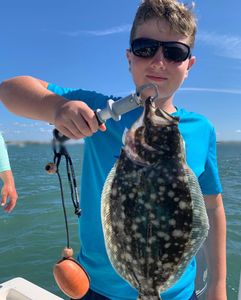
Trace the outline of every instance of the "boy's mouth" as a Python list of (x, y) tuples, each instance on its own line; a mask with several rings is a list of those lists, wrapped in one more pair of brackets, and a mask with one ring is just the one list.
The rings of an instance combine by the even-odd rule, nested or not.
[(163, 82), (167, 80), (167, 77), (165, 77), (161, 75), (156, 75), (148, 74), (150, 75), (146, 75), (146, 78), (153, 81), (158, 82)]

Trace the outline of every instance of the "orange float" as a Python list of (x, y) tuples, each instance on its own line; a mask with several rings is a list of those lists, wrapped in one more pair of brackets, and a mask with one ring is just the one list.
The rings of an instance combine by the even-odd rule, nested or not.
[(73, 257), (73, 252), (72, 248), (64, 248), (62, 255), (64, 255), (62, 259), (56, 263), (53, 269), (53, 273), (55, 280), (61, 291), (69, 297), (73, 299), (77, 299), (81, 298), (88, 292), (90, 285), (90, 280), (88, 275), (84, 269)]

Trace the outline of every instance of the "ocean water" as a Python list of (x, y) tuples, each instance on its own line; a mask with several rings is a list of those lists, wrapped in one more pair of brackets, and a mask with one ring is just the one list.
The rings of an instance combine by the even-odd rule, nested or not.
[(238, 289), (241, 266), (241, 192), (241, 143), (222, 143), (217, 146), (218, 153), (219, 171), (223, 188), (223, 198), (227, 221), (227, 272), (227, 278), (228, 300), (236, 300), (238, 296)]
[[(59, 290), (53, 279), (52, 270), (54, 265), (61, 257), (61, 251), (66, 245), (66, 238), (65, 227), (57, 176), (47, 174), (44, 169), (46, 164), (52, 160), (53, 155), (51, 145), (42, 145), (33, 144), (29, 145), (9, 145), (8, 149), (19, 195), (17, 207), (10, 215), (0, 211), (0, 283), (15, 277), (22, 277), (50, 291), (63, 298), (68, 299)], [(239, 275), (241, 267), (241, 173), (241, 143), (219, 143), (217, 146), (220, 175), (223, 187), (223, 196), (227, 219), (227, 261), (228, 271), (227, 284), (229, 300), (237, 300), (238, 292)], [(79, 247), (77, 218), (74, 214), (72, 204), (67, 186), (67, 181), (63, 162), (61, 170), (65, 187), (65, 194), (70, 235), (70, 244), (77, 255)], [(79, 179), (81, 164), (82, 144), (67, 146), (73, 160), (77, 178)]]

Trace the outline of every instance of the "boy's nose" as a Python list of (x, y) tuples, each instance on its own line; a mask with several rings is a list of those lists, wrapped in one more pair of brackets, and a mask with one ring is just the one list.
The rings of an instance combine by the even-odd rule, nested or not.
[(153, 58), (152, 63), (166, 67), (165, 66), (165, 58), (164, 56), (162, 47), (159, 47), (159, 48), (155, 54)]

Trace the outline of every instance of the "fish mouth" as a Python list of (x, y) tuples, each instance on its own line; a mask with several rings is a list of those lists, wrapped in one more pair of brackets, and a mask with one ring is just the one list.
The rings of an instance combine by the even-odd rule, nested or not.
[(151, 98), (148, 98), (145, 102), (145, 110), (143, 114), (143, 122), (145, 118), (146, 119), (149, 119), (154, 126), (166, 125), (175, 124), (177, 125), (179, 122), (180, 118), (172, 115), (168, 113), (164, 110), (156, 106), (155, 101), (152, 101)]

